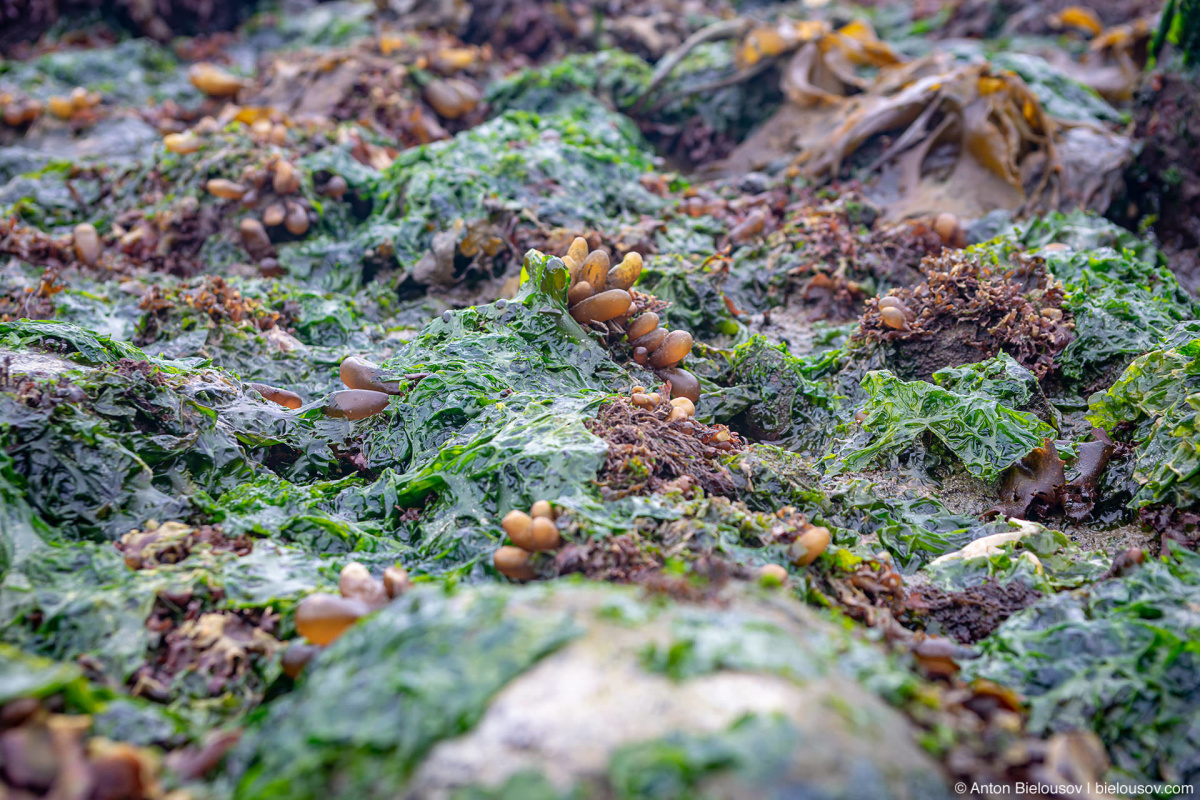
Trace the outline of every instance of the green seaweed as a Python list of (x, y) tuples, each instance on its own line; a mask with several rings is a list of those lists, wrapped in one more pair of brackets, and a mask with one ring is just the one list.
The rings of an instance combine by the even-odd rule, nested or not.
[(722, 379), (726, 387), (716, 393), (715, 401), (706, 413), (716, 420), (746, 431), (756, 439), (762, 439), (799, 452), (817, 453), (823, 450), (843, 402), (831, 381), (826, 379), (829, 372), (827, 358), (801, 359), (792, 355), (784, 345), (771, 345), (764, 336), (757, 335), (734, 349), (730, 355), (727, 373)]
[(1200, 454), (1197, 448), (1200, 432), (1197, 428), (1200, 405), (1200, 340), (1193, 340), (1181, 347), (1149, 352), (1136, 359), (1110, 388), (1091, 396), (1087, 418), (1090, 422), (1135, 445), (1133, 478), (1139, 487), (1129, 505), (1135, 509), (1155, 503), (1187, 508), (1200, 500)]
[(335, 791), (361, 798), (395, 797), (424, 753), (438, 741), (466, 731), (480, 718), (490, 698), (515, 676), (577, 635), (577, 628), (568, 616), (515, 606), (505, 591), (495, 590), (456, 597), (433, 589), (414, 591), (349, 630), (312, 664), (295, 690), (270, 705), (259, 714), (234, 759), (241, 772), (234, 798), (318, 798)]
[(861, 384), (868, 395), (861, 422), (848, 438), (836, 443), (824, 461), (829, 476), (863, 469), (885, 458), (895, 458), (926, 437), (956, 457), (970, 474), (985, 481), (995, 481), (1003, 471), (1055, 435), (1054, 429), (1028, 412), (1016, 411), (984, 394), (958, 394), (922, 381), (905, 382), (885, 370), (869, 372)]
[(701, 790), (706, 779), (719, 775), (724, 780), (735, 779), (741, 791), (752, 792), (756, 786), (762, 790), (775, 785), (786, 776), (802, 737), (794, 724), (782, 715), (749, 714), (737, 720), (724, 731), (713, 734), (682, 732), (651, 741), (627, 745), (616, 751), (609, 761), (608, 776), (616, 796), (622, 800), (650, 800), (654, 798), (679, 798), (704, 796)]
[[(986, 523), (971, 515), (953, 514), (935, 497), (922, 495), (912, 490), (885, 493), (876, 485), (859, 478), (830, 490), (829, 499), (832, 508), (825, 518), (828, 522), (859, 537), (875, 536), (903, 572), (910, 573), (924, 566), (932, 559), (961, 548), (973, 540), (1008, 529), (1008, 524), (1003, 522)], [(851, 546), (855, 540), (839, 533), (837, 542)]]
[(1075, 729), (1093, 729), (1103, 741), (1117, 770), (1133, 778), (1188, 785), (1200, 780), (1200, 751), (1196, 747), (1200, 714), (1200, 572), (1200, 556), (1182, 550), (1160, 560), (1150, 560), (1129, 575), (1051, 597), (1009, 618), (995, 633), (981, 644), (982, 658), (963, 664), (966, 678), (985, 677), (1017, 688), (1029, 699), (1029, 730), (1039, 735)]

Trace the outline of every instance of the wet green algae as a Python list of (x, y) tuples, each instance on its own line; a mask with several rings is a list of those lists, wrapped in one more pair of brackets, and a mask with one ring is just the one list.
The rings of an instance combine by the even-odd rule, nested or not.
[[(956, 513), (925, 493), (896, 494), (846, 472), (896, 465), (930, 478), (964, 472), (990, 482), (1048, 437), (1070, 455), (1070, 434), (1043, 415), (1042, 387), (1009, 358), (944, 370), (931, 383), (895, 379), (882, 355), (842, 343), (799, 357), (750, 333), (723, 302), (766, 292), (755, 245), (736, 250), (722, 289), (708, 269), (673, 263), (674, 254), (711, 252), (720, 229), (676, 219), (656, 236), (664, 255), (648, 264), (643, 285), (677, 304), (664, 316), (708, 341), (694, 357), (706, 394), (701, 413), (768, 442), (728, 461), (744, 507), (722, 498), (653, 497), (602, 504), (592, 482), (606, 448), (583, 424), (614, 393), (649, 376), (621, 365), (566, 314), (561, 265), (537, 253), (526, 256), (523, 287), (513, 300), (456, 310), (421, 326), (437, 302), (397, 300), (433, 236), (457, 221), (611, 231), (667, 205), (638, 183), (653, 161), (630, 120), (572, 96), (579, 88), (607, 96), (629, 113), (649, 67), (634, 58), (607, 52), (524, 73), (491, 89), (496, 118), (447, 142), (405, 151), (383, 172), (359, 165), (340, 145), (322, 147), (297, 161), (321, 221), (306, 240), (279, 246), (285, 279), (235, 279), (241, 293), (282, 312), (303, 349), (284, 353), (252, 325), (215, 321), (183, 303), (179, 285), (163, 284), (174, 305), (156, 319), (100, 283), (69, 287), (54, 322), (0, 322), (0, 346), (13, 352), (55, 352), (72, 363), (64, 377), (86, 395), (84, 401), (31, 401), (51, 380), (0, 392), (0, 563), (5, 697), (68, 695), (70, 710), (93, 713), (115, 738), (163, 743), (197, 738), (219, 720), (248, 725), (251, 739), (229, 762), (235, 796), (314, 796), (350, 786), (364, 795), (395, 793), (434, 743), (470, 729), (497, 690), (577, 634), (567, 618), (510, 613), (504, 590), (464, 590), (469, 601), (442, 594), (444, 586), (489, 583), (502, 512), (548, 498), (575, 515), (581, 542), (641, 527), (648, 547), (660, 548), (666, 524), (689, 519), (697, 545), (666, 562), (667, 570), (690, 575), (688, 558), (715, 553), (748, 567), (783, 559), (786, 547), (770, 541), (771, 514), (787, 503), (833, 530), (837, 546), (821, 568), (833, 570), (883, 549), (906, 573), (922, 569), (947, 588), (1021, 579), (1048, 595), (986, 639), (967, 672), (1008, 683), (1029, 697), (1032, 730), (1095, 729), (1124, 775), (1196, 781), (1194, 713), (1196, 559), (1181, 552), (1101, 583), (1107, 560), (1046, 529), (985, 559), (928, 569), (931, 560), (1009, 525)], [(1003, 261), (1007, 247), (1067, 243), (1068, 251), (1041, 251), (1052, 274), (1064, 284), (1077, 335), (1061, 356), (1062, 393), (1089, 402), (1086, 419), (1133, 447), (1131, 506), (1195, 507), (1194, 305), (1151, 246), (1093, 217), (1052, 215), (1009, 231), (977, 255)], [(191, 591), (208, 610), (281, 612), (281, 637), (291, 636), (290, 611), (305, 593), (333, 588), (339, 567), (352, 558), (377, 568), (398, 562), (431, 587), (353, 628), (294, 689), (270, 659), (218, 697), (198, 697), (181, 681), (166, 706), (130, 700), (120, 692), (156, 643), (145, 623), (162, 591)], [(713, 775), (770, 772), (795, 740), (786, 722), (756, 715), (714, 736), (684, 733), (619, 751), (607, 775), (621, 797), (686, 796)], [(780, 636), (717, 614), (646, 654), (647, 667), (679, 679), (722, 668), (800, 676), (817, 667)], [(250, 556), (200, 550), (180, 563), (130, 571), (111, 542), (150, 519), (213, 523), (257, 539)], [(406, 388), (381, 415), (353, 423), (325, 418), (320, 407), (346, 354), (373, 355)], [(26, 177), (3, 209), (50, 231), (84, 220), (57, 168)], [(913, 676), (863, 644), (829, 656), (875, 690), (899, 703), (913, 691)], [(202, 196), (201, 183), (236, 139), (180, 159), (156, 150), (151, 165), (175, 180), (180, 195)], [(744, 131), (752, 108), (721, 94), (678, 101), (663, 113)], [(312, 196), (312, 175), (322, 169), (343, 175), (360, 202), (355, 211)], [(251, 380), (294, 388), (308, 401), (296, 414), (269, 403), (247, 385)], [(80, 78), (79, 66), (63, 55), (37, 63), (47, 90)], [(536, 775), (464, 796), (528, 796), (552, 790)], [(728, 66), (728, 53), (710, 46), (681, 71), (701, 79)], [(130, 202), (143, 174), (133, 168), (117, 200)], [(239, 259), (214, 248), (202, 256), (212, 269)], [(141, 65), (169, 57), (124, 46)], [(88, 655), (95, 687), (69, 663)], [(103, 230), (117, 207), (102, 204), (94, 220)], [(74, 184), (89, 199), (101, 186), (84, 179)], [(797, 595), (807, 593), (801, 570), (793, 570)], [(130, 93), (170, 92), (134, 82)]]
[[(523, 291), (512, 301), (469, 309), (439, 318), (383, 365), (388, 376), (430, 372), (378, 417), (355, 423), (325, 419), (313, 404), (294, 415), (270, 405), (230, 375), (203, 363), (146, 357), (135, 348), (67, 324), (15, 323), (4, 328), (8, 347), (54, 342), (82, 363), (71, 379), (87, 391), (88, 401), (48, 409), (13, 408), (11, 433), (39, 429), (42, 453), (69, 453), (85, 480), (75, 502), (35, 510), (25, 497), (40, 497), (54, 481), (33, 468), (10, 474), (5, 528), (16, 554), (2, 593), (16, 623), (4, 636), (27, 649), (65, 660), (93, 653), (118, 681), (129, 676), (151, 644), (143, 624), (159, 591), (168, 586), (219, 587), (225, 597), (214, 606), (288, 609), (304, 592), (329, 583), (342, 554), (381, 564), (398, 561), (419, 572), (483, 576), (485, 558), (499, 539), (494, 520), (501, 511), (548, 495), (579, 509), (585, 528), (602, 535), (641, 513), (701, 519), (696, 509), (632, 507), (601, 512), (587, 486), (603, 456), (603, 444), (581, 426), (590, 409), (628, 378), (561, 309), (565, 277), (555, 261), (531, 254)], [(789, 495), (817, 520), (834, 524), (839, 544), (853, 545), (857, 536), (872, 533), (908, 569), (997, 529), (950, 513), (929, 497), (886, 501), (866, 487), (825, 494), (804, 485), (801, 473)], [(117, 554), (102, 543), (64, 547), (61, 539), (109, 539), (165, 509), (181, 495), (194, 497), (172, 515), (217, 520), (230, 532), (249, 531), (293, 546), (258, 550), (248, 558), (222, 554), (143, 572), (129, 572)], [(932, 391), (991, 397), (1015, 407), (1028, 405), (1034, 389), (1010, 360), (947, 372)], [(802, 381), (821, 370), (783, 353), (797, 399), (833, 396), (833, 375), (825, 371), (825, 390), (807, 390)], [(789, 474), (788, 453), (766, 450), (760, 476), (774, 482)], [(726, 518), (736, 535), (721, 550), (741, 560), (750, 554), (745, 525)], [(347, 468), (333, 451), (355, 440), (368, 471)], [(156, 448), (130, 448), (123, 443), (142, 434), (137, 424), (153, 423)], [(110, 511), (84, 507), (84, 498), (109, 497), (120, 502)], [(827, 413), (848, 414), (856, 407), (842, 396)], [(294, 454), (285, 467), (271, 454), (282, 446)], [(759, 343), (733, 357), (744, 362), (763, 350)], [(1016, 416), (1039, 433), (1045, 424), (1028, 415)], [(1006, 457), (980, 457), (998, 473)], [(400, 520), (404, 509), (420, 509), (418, 520)], [(733, 370), (745, 386), (768, 386)], [(88, 466), (106, 465), (101, 478), (87, 475)], [(170, 445), (171, 441), (210, 443), (200, 448)], [(154, 379), (127, 365), (145, 363)], [(36, 610), (37, 628), (21, 624)], [(33, 547), (37, 560), (19, 557)]]

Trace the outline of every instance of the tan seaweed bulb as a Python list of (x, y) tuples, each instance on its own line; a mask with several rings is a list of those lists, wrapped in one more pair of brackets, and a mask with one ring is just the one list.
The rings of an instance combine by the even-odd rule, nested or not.
[(32, 123), (40, 117), (43, 111), (43, 105), (40, 101), (32, 99), (17, 99), (8, 94), (0, 95), (0, 106), (3, 110), (0, 116), (6, 125), (13, 127), (18, 127)]
[(339, 594), (315, 593), (304, 598), (297, 606), (294, 616), (297, 632), (316, 648), (295, 642), (284, 657), (285, 670), (294, 678), (320, 649), (334, 641), (363, 616), (382, 607), (412, 587), (407, 573), (402, 567), (392, 566), (385, 569), (382, 580), (375, 578), (365, 566), (357, 562), (351, 562), (342, 569), (339, 579)]
[(529, 558), (533, 552), (556, 550), (561, 544), (561, 539), (555, 519), (554, 509), (548, 501), (539, 500), (531, 508), (529, 513), (516, 509), (509, 512), (502, 521), (502, 526), (512, 542), (513, 546), (502, 546), (494, 553), (494, 564), (497, 570), (512, 580), (530, 580), (536, 577)]
[(440, 116), (446, 119), (456, 119), (465, 115), (477, 107), (481, 99), (481, 93), (474, 85), (463, 79), (451, 78), (444, 80), (436, 80), (427, 85), (424, 90), (424, 96), (426, 100)]
[(245, 85), (243, 81), (217, 65), (210, 63), (204, 62), (193, 65), (189, 70), (189, 80), (194, 86), (207, 95), (214, 97), (228, 97), (237, 94)]
[(73, 242), (76, 255), (86, 266), (94, 266), (99, 260), (101, 253), (101, 242), (96, 228), (91, 223), (81, 223), (75, 227), (73, 234)]
[[(651, 411), (655, 410), (664, 400), (659, 392), (646, 392), (645, 388), (639, 385), (631, 388), (630, 402), (636, 407)], [(686, 397), (675, 397), (667, 402), (671, 409), (667, 419), (668, 423), (684, 420), (695, 417), (695, 406), (692, 400)]]
[[(571, 315), (579, 324), (603, 323), (629, 316), (634, 303), (630, 290), (642, 272), (644, 258), (637, 252), (628, 252), (619, 264), (613, 267), (608, 253), (602, 250), (589, 251), (585, 238), (576, 236), (563, 259), (571, 277), (568, 293), (568, 308)], [(659, 326), (660, 318), (655, 312), (646, 312), (625, 323), (626, 336), (633, 349), (633, 360), (640, 365), (653, 369), (660, 378), (671, 382), (671, 393), (674, 398), (685, 397), (694, 403), (699, 401), (700, 393), (699, 381), (695, 376), (678, 366), (691, 350), (694, 340), (687, 331), (669, 331)]]
[(303, 401), (300, 395), (291, 391), (259, 383), (250, 383), (249, 386), (263, 396), (263, 398), (269, 401), (293, 410), (298, 409), (303, 405)]
[(341, 364), (339, 370), (339, 376), (345, 386), (350, 389), (367, 390), (393, 395), (401, 394), (399, 381), (383, 380), (378, 373), (380, 369), (378, 365), (365, 359), (355, 356), (348, 356)]
[(809, 525), (792, 544), (789, 553), (792, 562), (798, 566), (806, 567), (812, 564), (828, 547), (832, 541), (831, 533), (827, 527)]
[(342, 418), (352, 421), (360, 420), (378, 413), (387, 408), (390, 398), (387, 393), (370, 390), (348, 389), (346, 390), (333, 392), (323, 409), (326, 416), (333, 418)]
[(77, 112), (92, 108), (100, 104), (102, 97), (97, 93), (88, 91), (81, 87), (77, 87), (67, 96), (51, 96), (47, 102), (47, 108), (53, 115), (61, 119), (70, 119)]
[(881, 319), (887, 327), (897, 330), (910, 330), (909, 320), (913, 318), (913, 314), (904, 302), (896, 296), (889, 295), (879, 299), (877, 304), (879, 309)]

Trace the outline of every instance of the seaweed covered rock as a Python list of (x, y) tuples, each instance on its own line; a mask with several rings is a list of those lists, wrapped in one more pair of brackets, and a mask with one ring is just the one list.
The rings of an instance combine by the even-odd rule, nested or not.
[(993, 266), (980, 254), (948, 253), (921, 262), (927, 280), (915, 287), (896, 290), (866, 307), (858, 338), (888, 343), (888, 362), (903, 377), (929, 379), (936, 370), (984, 360), (1004, 350), (1042, 379), (1056, 367), (1056, 357), (1072, 339), (1072, 319), (1062, 311), (1063, 293), (1040, 260), (1015, 254), (1011, 266)]
[[(1200, 501), (1196, 483), (1200, 468), (1196, 460), (1197, 414), (1195, 404), (1197, 375), (1200, 371), (1200, 342), (1189, 337), (1177, 347), (1154, 350), (1136, 359), (1107, 391), (1097, 393), (1090, 399), (1088, 419), (1121, 441), (1133, 445), (1132, 464), (1133, 496), (1128, 501), (1131, 508), (1140, 509), (1164, 533), (1171, 533), (1170, 519), (1175, 510), (1192, 511)], [(1189, 538), (1177, 531), (1171, 536), (1186, 544)], [(1167, 511), (1164, 515), (1148, 515), (1151, 508)]]
[(1196, 642), (1200, 627), (1193, 608), (1200, 588), (1200, 557), (1191, 552), (1182, 552), (1132, 568), (1130, 574), (1072, 592), (1063, 593), (1009, 618), (982, 647), (982, 658), (968, 666), (969, 674), (1020, 686), (1029, 698), (1031, 731), (1044, 732), (1086, 726), (1095, 730), (1111, 754), (1115, 768), (1130, 778), (1188, 785), (1200, 780), (1200, 763), (1194, 743), (1196, 737), (1198, 661)]
[[(469, 787), (494, 789), (536, 775), (559, 791), (592, 789), (641, 798), (669, 786), (671, 791), (743, 796), (806, 787), (832, 797), (855, 795), (867, 787), (877, 797), (945, 797), (943, 778), (917, 744), (908, 723), (860, 682), (893, 670), (884, 657), (793, 602), (737, 597), (722, 609), (648, 604), (625, 590), (557, 584), (545, 588), (464, 590), (450, 596), (422, 590), (392, 604), (348, 633), (314, 662), (295, 693), (276, 700), (233, 757), (240, 775), (235, 797), (315, 797), (336, 787), (363, 797), (445, 797)], [(849, 717), (821, 699), (833, 695), (854, 710)]]

